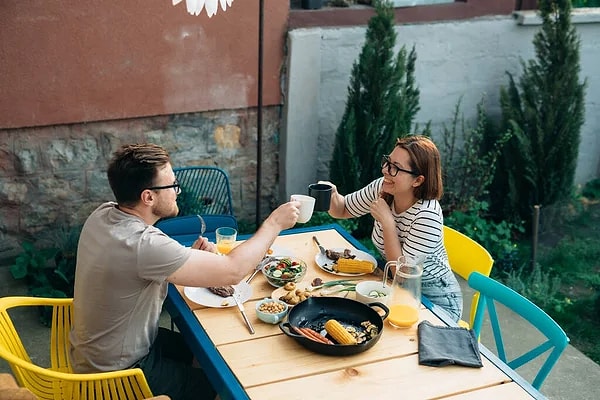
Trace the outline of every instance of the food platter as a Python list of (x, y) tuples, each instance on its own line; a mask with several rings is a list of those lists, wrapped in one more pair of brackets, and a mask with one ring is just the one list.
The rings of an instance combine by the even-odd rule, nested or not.
[[(215, 294), (206, 288), (198, 287), (184, 287), (184, 294), (190, 301), (207, 307), (218, 308), (228, 308), (236, 305), (232, 297), (233, 296), (226, 297), (222, 297)], [(242, 304), (247, 301), (252, 297), (252, 287), (245, 282), (241, 282), (236, 285), (232, 285), (236, 292), (239, 300)]]
[[(303, 291), (309, 291), (311, 297), (338, 297), (345, 298), (349, 296), (350, 291), (336, 291), (336, 288), (341, 290), (342, 286), (341, 285), (334, 287), (326, 287), (319, 289), (313, 289), (312, 285), (310, 280), (303, 280), (303, 281), (296, 283), (296, 289)], [(279, 300), (281, 297), (285, 295), (290, 292), (284, 288), (286, 287), (281, 287), (274, 290), (271, 294), (271, 298)], [(286, 303), (290, 308), (294, 306), (294, 304)]]
[[(315, 261), (319, 268), (329, 273), (340, 276), (360, 276), (368, 274), (366, 273), (350, 273), (338, 272), (333, 269), (335, 261), (328, 258), (324, 253), (318, 252), (315, 256)], [(363, 260), (367, 261), (372, 262), (375, 267), (377, 266), (377, 262), (375, 258), (369, 254), (363, 251), (352, 249), (351, 254), (355, 255), (357, 260)], [(331, 248), (330, 250), (338, 252), (343, 252), (345, 248)]]

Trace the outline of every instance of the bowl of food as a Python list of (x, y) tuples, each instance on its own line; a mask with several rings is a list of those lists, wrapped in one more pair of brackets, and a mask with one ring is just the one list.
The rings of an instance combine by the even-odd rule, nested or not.
[(297, 283), (303, 279), (307, 271), (307, 266), (304, 261), (295, 257), (287, 256), (285, 257), (274, 257), (273, 260), (264, 265), (261, 270), (263, 274), (271, 285), (275, 287), (283, 287), (286, 283), (291, 282)]
[(375, 302), (380, 302), (387, 305), (391, 292), (391, 288), (388, 286), (384, 286), (382, 281), (362, 281), (357, 284), (355, 288), (356, 300), (362, 302), (360, 303), (369, 304)]
[[(279, 324), (280, 330), (286, 335), (292, 338), (309, 350), (326, 355), (345, 356), (356, 354), (367, 350), (374, 346), (380, 338), (384, 327), (383, 322), (390, 312), (387, 306), (379, 302), (374, 302), (369, 305), (363, 304), (351, 299), (335, 297), (311, 297), (291, 308), (286, 321)], [(384, 312), (381, 316), (379, 312)]]
[(256, 304), (256, 314), (259, 319), (264, 322), (272, 324), (278, 324), (284, 319), (287, 314), (289, 308), (287, 304), (283, 301), (269, 298), (265, 298)]

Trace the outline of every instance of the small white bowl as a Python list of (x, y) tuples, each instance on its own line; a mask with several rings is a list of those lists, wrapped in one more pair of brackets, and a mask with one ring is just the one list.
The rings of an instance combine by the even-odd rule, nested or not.
[[(391, 292), (391, 288), (388, 286), (384, 287), (382, 281), (362, 281), (357, 284), (355, 288), (356, 296), (356, 300), (365, 304), (367, 304), (375, 302), (379, 302), (387, 305)], [(379, 295), (375, 294), (376, 291)]]
[[(284, 319), (287, 314), (289, 307), (286, 303), (280, 300), (269, 298), (265, 298), (257, 303), (255, 308), (257, 317), (262, 321), (267, 323), (274, 324), (278, 324)], [(263, 303), (275, 303), (283, 305), (283, 311), (276, 313), (271, 313), (259, 310)]]

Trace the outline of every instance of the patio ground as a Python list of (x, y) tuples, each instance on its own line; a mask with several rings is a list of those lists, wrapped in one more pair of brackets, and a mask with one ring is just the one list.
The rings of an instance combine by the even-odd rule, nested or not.
[[(542, 393), (550, 399), (563, 400), (573, 400), (600, 399), (600, 366), (587, 357), (575, 348), (569, 345), (550, 374), (542, 387)], [(48, 353), (49, 330), (40, 324), (35, 313), (23, 312), (15, 316), (17, 329), (22, 329), (28, 333), (24, 342), (33, 361), (41, 365), (49, 365)], [(504, 320), (503, 327), (511, 327), (503, 330), (507, 348), (526, 348), (535, 346), (539, 337), (537, 331), (529, 327), (527, 323), (508, 310), (499, 308), (499, 313)], [(22, 295), (26, 294), (26, 288), (22, 285), (15, 282), (8, 271), (8, 267), (0, 267), (0, 296)], [(495, 348), (491, 332), (483, 332), (482, 343), (491, 349)], [(532, 369), (526, 366), (518, 371), (522, 376), (531, 381), (532, 377)], [(466, 282), (461, 281), (466, 300), (471, 297), (472, 291), (467, 287)], [(165, 327), (171, 326), (168, 314), (164, 313), (161, 319), (161, 325)], [(0, 360), (0, 372), (10, 372), (10, 368), (4, 360)], [(470, 302), (465, 300), (465, 310), (470, 310)]]

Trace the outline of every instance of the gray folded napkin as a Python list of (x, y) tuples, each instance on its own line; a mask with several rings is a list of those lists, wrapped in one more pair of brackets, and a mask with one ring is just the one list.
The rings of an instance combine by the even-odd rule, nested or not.
[(481, 360), (477, 339), (473, 331), (464, 328), (456, 327), (435, 326), (427, 321), (422, 321), (418, 326), (418, 352), (419, 364), (428, 366), (439, 367), (449, 365), (460, 365), (470, 367), (483, 367)]

